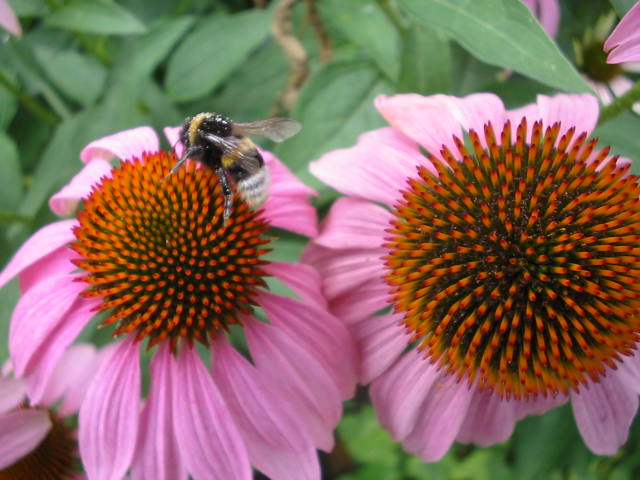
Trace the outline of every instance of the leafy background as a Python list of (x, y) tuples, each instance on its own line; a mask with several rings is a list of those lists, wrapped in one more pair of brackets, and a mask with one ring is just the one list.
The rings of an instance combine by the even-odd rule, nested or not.
[[(4, 265), (23, 240), (54, 217), (47, 207), (48, 198), (80, 169), (79, 152), (89, 141), (120, 130), (146, 124), (158, 129), (180, 123), (185, 116), (202, 111), (220, 111), (241, 122), (278, 114), (288, 115), (303, 123), (302, 133), (273, 149), (279, 157), (321, 194), (316, 203), (322, 213), (337, 194), (308, 174), (308, 163), (331, 149), (352, 145), (360, 133), (385, 124), (371, 102), (376, 95), (403, 92), (461, 94), (483, 91), (498, 93), (509, 108), (534, 101), (537, 93), (590, 92), (583, 75), (598, 58), (582, 58), (578, 53), (586, 35), (607, 14), (612, 21), (626, 12), (634, 0), (561, 0), (561, 25), (556, 40), (548, 37), (529, 10), (518, 0), (303, 0), (291, 2), (291, 28), (306, 52), (306, 79), (288, 93), (298, 96), (290, 106), (280, 101), (291, 67), (282, 47), (270, 33), (278, 2), (242, 0), (10, 0), (25, 32), (20, 39), (0, 33), (0, 265)], [(567, 406), (520, 422), (509, 442), (486, 449), (457, 444), (439, 463), (426, 464), (406, 454), (379, 428), (363, 388), (345, 407), (346, 414), (338, 429), (336, 450), (321, 457), (326, 478), (346, 480), (367, 479), (640, 479), (640, 425), (634, 423), (627, 445), (614, 457), (596, 457), (585, 448)], [(599, 126), (595, 135), (625, 156), (640, 160), (640, 118), (626, 111)], [(6, 338), (9, 319), (19, 293), (16, 281), (0, 291), (0, 338)], [(302, 238), (283, 238), (282, 258), (295, 261), (303, 245)], [(7, 358), (6, 342), (0, 342), (0, 360)]]

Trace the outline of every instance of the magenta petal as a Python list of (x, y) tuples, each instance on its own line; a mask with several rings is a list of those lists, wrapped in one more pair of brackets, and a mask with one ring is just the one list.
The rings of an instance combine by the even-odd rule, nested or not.
[(9, 337), (9, 347), (16, 375), (21, 377), (25, 374), (30, 362), (37, 361), (42, 346), (59, 326), (65, 322), (65, 317), (79, 298), (79, 294), (87, 287), (83, 283), (73, 281), (75, 277), (68, 274), (56, 277), (52, 277), (38, 283), (21, 297), (14, 310), (11, 321)]
[(35, 449), (44, 438), (51, 427), (51, 423), (48, 412), (44, 410), (38, 410), (29, 409), (25, 410), (17, 410), (0, 415), (0, 470), (11, 465)]
[(569, 396), (565, 394), (560, 394), (552, 395), (550, 394), (546, 396), (539, 396), (515, 401), (515, 412), (517, 421), (529, 415), (541, 415), (552, 409), (565, 403), (569, 400)]
[[(623, 45), (629, 42), (637, 41), (640, 36), (640, 3), (637, 2), (623, 17), (604, 43), (604, 51), (608, 51), (618, 45)], [(617, 63), (613, 62), (609, 58), (610, 63)]]
[(248, 316), (245, 320), (245, 332), (251, 356), (261, 375), (284, 395), (294, 416), (301, 420), (313, 440), (315, 446), (329, 452), (333, 446), (333, 438), (332, 431), (341, 416), (341, 395), (335, 383), (330, 377), (329, 373), (318, 360), (303, 348), (296, 344), (293, 339), (279, 328), (265, 324)]
[(368, 384), (386, 371), (398, 358), (410, 343), (411, 336), (402, 324), (402, 314), (391, 313), (382, 315), (369, 317), (362, 320), (353, 325), (352, 329), (361, 353), (359, 381), (364, 384)]
[(140, 158), (143, 152), (157, 152), (159, 149), (159, 144), (157, 136), (153, 129), (147, 126), (143, 126), (119, 132), (96, 140), (87, 145), (81, 152), (80, 157), (83, 162), (87, 163), (95, 159), (111, 160), (114, 156), (122, 160), (127, 160), (135, 157)]
[(297, 178), (286, 165), (270, 152), (260, 149), (260, 152), (263, 157), (265, 164), (270, 172), (271, 183), (270, 186), (270, 195), (275, 196), (293, 197), (295, 196), (302, 197), (317, 196), (317, 193)]
[(121, 342), (97, 372), (88, 390), (79, 413), (79, 445), (81, 457), (88, 476), (93, 480), (120, 480), (128, 469), (135, 450), (138, 427), (140, 392), (139, 344), (130, 337)]
[(288, 334), (295, 343), (316, 359), (329, 374), (338, 387), (342, 398), (349, 398), (354, 394), (356, 379), (356, 369), (357, 358), (352, 338), (342, 322), (322, 308), (307, 304), (295, 299), (266, 292), (261, 290), (257, 302), (264, 310), (270, 323)]
[(188, 470), (195, 480), (204, 480), (251, 479), (252, 475), (247, 451), (232, 417), (219, 391), (194, 348), (183, 347), (178, 356), (177, 361), (171, 361), (171, 383), (173, 387), (173, 394), (172, 402), (175, 432), (181, 456)]
[(172, 148), (176, 150), (176, 155), (180, 157), (183, 154), (184, 148), (180, 140), (181, 130), (182, 132), (182, 125), (177, 127), (165, 127), (163, 130), (164, 134)]
[(407, 179), (417, 175), (417, 166), (422, 165), (433, 168), (420, 150), (418, 144), (394, 128), (387, 127), (362, 134), (354, 147), (335, 150), (324, 155), (318, 160), (310, 164), (311, 173), (327, 184), (344, 194), (393, 206), (400, 198), (399, 190), (405, 188)]
[(15, 14), (6, 0), (0, 0), (0, 26), (7, 30), (10, 33), (16, 36), (21, 36), (22, 32), (20, 24)]
[(571, 403), (578, 428), (587, 446), (595, 453), (601, 455), (613, 455), (627, 440), (629, 428), (638, 409), (638, 396), (615, 375), (609, 375), (597, 383), (591, 384), (589, 390), (583, 389), (577, 394), (571, 393)]
[(314, 237), (317, 233), (317, 222), (316, 211), (307, 198), (299, 197), (276, 196), (270, 195), (265, 202), (263, 206), (263, 216), (272, 226), (288, 230), (309, 237)]
[(187, 478), (188, 474), (180, 453), (173, 422), (174, 408), (172, 401), (174, 387), (172, 383), (170, 363), (174, 361), (167, 341), (160, 345), (151, 362), (151, 382), (149, 394), (141, 415), (136, 453), (131, 469), (131, 480), (182, 480)]
[(500, 399), (499, 395), (486, 390), (480, 391), (476, 390), (456, 440), (463, 443), (473, 443), (482, 446), (487, 446), (506, 441), (512, 435), (516, 419), (514, 402)]
[(400, 358), (394, 366), (371, 383), (370, 395), (380, 421), (381, 425), (389, 431), (395, 440), (403, 440), (412, 432), (423, 410), (423, 404), (433, 384), (441, 376), (436, 368), (425, 359), (423, 354), (413, 349)]
[(26, 390), (23, 381), (14, 378), (1, 376), (0, 379), (0, 415), (19, 406), (23, 401)]
[(460, 98), (456, 97), (448, 97), (451, 107), (452, 112), (465, 130), (473, 130), (479, 134), (482, 145), (487, 148), (486, 140), (484, 136), (484, 130), (485, 124), (490, 123), (496, 132), (500, 131), (507, 119), (505, 107), (501, 99), (497, 95), (486, 93), (479, 93)]
[(25, 292), (41, 281), (50, 277), (59, 276), (70, 273), (78, 268), (71, 262), (80, 256), (70, 248), (66, 246), (62, 246), (47, 255), (24, 269), (19, 275), (19, 282), (21, 291)]
[(386, 234), (385, 229), (389, 228), (394, 217), (389, 211), (368, 201), (349, 197), (342, 197), (335, 201), (322, 226), (322, 232), (315, 238), (314, 242), (325, 247), (337, 249), (374, 248), (382, 246)]
[(607, 63), (613, 63), (636, 62), (640, 61), (640, 37), (635, 39), (633, 43), (622, 45), (614, 49), (609, 55), (607, 59)]
[(298, 263), (291, 263), (271, 261), (268, 265), (263, 266), (263, 270), (268, 274), (273, 276), (283, 283), (302, 299), (325, 308), (327, 303), (325, 298), (321, 293), (322, 289), (321, 280), (317, 270), (309, 265)]
[(387, 307), (388, 307), (389, 287), (381, 278), (372, 277), (370, 281), (359, 286), (358, 289), (351, 294), (346, 294), (336, 298), (330, 302), (330, 309), (334, 314), (348, 325), (367, 317)]
[(443, 145), (453, 151), (457, 150), (452, 136), (462, 137), (462, 130), (450, 107), (449, 97), (442, 95), (435, 95), (427, 97), (416, 94), (400, 94), (389, 97), (381, 95), (375, 99), (375, 106), (385, 119), (394, 127), (415, 141), (423, 145), (430, 154), (439, 154)]
[(538, 95), (537, 102), (543, 122), (545, 128), (556, 122), (561, 122), (561, 126), (560, 135), (564, 134), (570, 127), (575, 126), (576, 132), (574, 139), (580, 134), (584, 132), (591, 134), (595, 127), (599, 116), (599, 109), (598, 102), (595, 96), (588, 94), (559, 94), (552, 97), (542, 95)]
[(96, 184), (104, 177), (110, 177), (112, 167), (109, 162), (100, 158), (94, 160), (89, 162), (83, 167), (79, 173), (75, 175), (69, 183), (51, 197), (49, 201), (49, 206), (54, 213), (60, 216), (65, 216), (70, 215), (76, 210), (79, 200), (88, 196)]
[(60, 221), (46, 225), (31, 235), (15, 254), (0, 274), (0, 288), (6, 284), (9, 280), (34, 263), (60, 247), (67, 244), (75, 239), (72, 229), (79, 223), (74, 219)]
[(252, 464), (272, 480), (289, 480), (320, 479), (320, 469), (315, 449), (301, 422), (294, 414), (286, 408), (286, 402), (269, 384), (250, 363), (231, 347), (224, 337), (214, 345), (214, 356), (212, 362), (212, 374), (225, 400), (244, 439)]
[(623, 361), (617, 365), (617, 371), (608, 371), (607, 375), (614, 375), (618, 377), (622, 383), (637, 394), (640, 394), (640, 354), (635, 353), (632, 355), (623, 357)]
[(459, 432), (473, 395), (466, 381), (456, 381), (455, 375), (448, 375), (438, 379), (433, 385), (423, 405), (416, 425), (412, 433), (402, 442), (409, 453), (415, 454), (423, 460), (428, 462), (440, 460), (449, 449)]

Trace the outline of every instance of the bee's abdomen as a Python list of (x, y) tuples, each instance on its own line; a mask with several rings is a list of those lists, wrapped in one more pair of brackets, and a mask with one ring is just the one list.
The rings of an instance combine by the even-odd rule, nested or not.
[(269, 177), (267, 168), (264, 167), (253, 174), (241, 179), (236, 180), (236, 190), (243, 200), (251, 207), (257, 206), (265, 200), (268, 195)]

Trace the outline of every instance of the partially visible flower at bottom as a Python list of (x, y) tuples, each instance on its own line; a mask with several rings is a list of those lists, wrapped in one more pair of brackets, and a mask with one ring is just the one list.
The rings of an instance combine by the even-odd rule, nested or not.
[(54, 368), (53, 373), (45, 386), (41, 403), (37, 406), (25, 401), (26, 385), (30, 379), (19, 379), (6, 375), (0, 377), (0, 480), (26, 480), (41, 479), (62, 480), (75, 478), (74, 469), (78, 460), (76, 431), (65, 418), (76, 413), (85, 394), (87, 386), (104, 357), (104, 352), (97, 353), (93, 346), (86, 344), (78, 344), (69, 349)]
[[(251, 210), (236, 196), (228, 224), (223, 221), (223, 198), (215, 172), (190, 162), (170, 177), (166, 177), (177, 157), (158, 150), (158, 140), (151, 128), (143, 127), (96, 140), (80, 154), (86, 166), (68, 185), (51, 198), (50, 206), (59, 214), (75, 213), (77, 217), (46, 226), (29, 238), (0, 275), (0, 285), (18, 274), (23, 292), (12, 317), (9, 344), (15, 371), (45, 378), (51, 359), (60, 356), (92, 318), (99, 314), (103, 325), (113, 325), (119, 340), (90, 385), (79, 411), (79, 443), (81, 458), (89, 479), (119, 479), (129, 470), (133, 479), (250, 479), (253, 466), (273, 479), (320, 479), (316, 448), (331, 450), (333, 443), (333, 429), (341, 416), (342, 400), (352, 395), (355, 387), (355, 350), (346, 327), (326, 310), (317, 272), (307, 265), (270, 261), (268, 227), (275, 226), (305, 235), (316, 234), (316, 217), (307, 197), (314, 192), (302, 184), (269, 152), (261, 152), (272, 177), (268, 198), (260, 210)], [(141, 398), (140, 349), (155, 348), (150, 363), (150, 388), (143, 404)], [(298, 298), (287, 297), (267, 291), (267, 279), (289, 288)], [(211, 368), (202, 359), (195, 344), (211, 350)], [(40, 398), (41, 381), (29, 387), (31, 398)], [(106, 158), (118, 156), (122, 164), (112, 169)], [(79, 199), (84, 208), (75, 212)], [(37, 326), (38, 336), (28, 335)], [(175, 129), (167, 132), (173, 141)]]
[(597, 454), (614, 454), (625, 441), (638, 407), (640, 364), (636, 353), (640, 329), (640, 208), (638, 178), (629, 174), (629, 162), (596, 148), (596, 141), (587, 139), (598, 118), (598, 102), (590, 95), (539, 96), (536, 103), (510, 112), (494, 94), (475, 94), (464, 98), (407, 94), (377, 98), (376, 107), (392, 126), (362, 134), (356, 146), (328, 153), (310, 166), (313, 174), (347, 196), (337, 200), (302, 258), (320, 270), (330, 309), (350, 327), (362, 356), (360, 382), (370, 385), (372, 401), (382, 425), (410, 452), (427, 461), (437, 461), (455, 441), (485, 446), (508, 440), (517, 420), (570, 401), (579, 430), (589, 448)]

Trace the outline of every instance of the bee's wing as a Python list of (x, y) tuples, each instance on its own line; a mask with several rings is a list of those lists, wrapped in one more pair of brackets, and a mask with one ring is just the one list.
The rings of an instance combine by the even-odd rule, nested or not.
[(211, 134), (204, 134), (203, 137), (218, 146), (226, 156), (230, 157), (243, 169), (250, 173), (254, 173), (258, 171), (262, 168), (263, 164), (255, 148), (245, 152), (239, 149), (238, 148), (239, 139), (235, 137), (222, 137)]
[(234, 135), (256, 135), (263, 136), (275, 142), (280, 142), (298, 133), (301, 128), (301, 124), (294, 120), (282, 117), (276, 117), (244, 123), (233, 123), (232, 131)]

